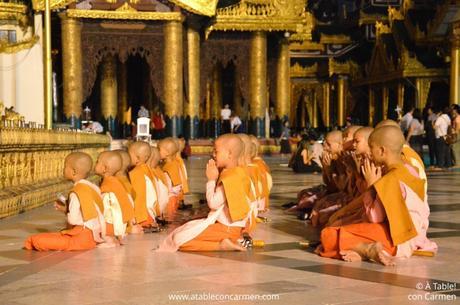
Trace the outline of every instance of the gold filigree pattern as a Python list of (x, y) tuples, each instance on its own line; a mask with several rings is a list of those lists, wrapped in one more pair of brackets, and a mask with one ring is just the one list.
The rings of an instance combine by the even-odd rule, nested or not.
[(290, 74), (291, 78), (299, 78), (314, 77), (317, 75), (318, 69), (318, 63), (316, 63), (310, 66), (304, 67), (299, 64), (300, 63), (295, 63), (290, 69)]
[(11, 44), (12, 43), (4, 43), (0, 40), (0, 53), (4, 53), (11, 54), (16, 53), (23, 50), (32, 48), (39, 40), (39, 36), (36, 35), (31, 38), (30, 39), (15, 43)]
[(201, 15), (203, 15), (211, 17), (215, 15), (216, 13), (216, 9), (218, 1), (219, 0), (168, 0), (171, 2), (191, 12)]
[(174, 21), (178, 21), (182, 22), (184, 18), (180, 12), (146, 12), (127, 9), (114, 11), (96, 10), (67, 9), (67, 17), (76, 18), (99, 19), (128, 20), (151, 20)]
[[(49, 0), (50, 2), (50, 8), (52, 9), (56, 9), (63, 8), (68, 5), (72, 3), (76, 2), (76, 0)], [(37, 11), (44, 11), (45, 9), (45, 0), (32, 0), (33, 9)]]

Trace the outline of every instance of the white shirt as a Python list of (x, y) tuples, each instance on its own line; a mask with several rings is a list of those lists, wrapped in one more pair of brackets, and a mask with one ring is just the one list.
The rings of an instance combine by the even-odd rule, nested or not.
[(424, 133), (424, 126), (423, 122), (421, 122), (417, 119), (413, 119), (410, 124), (409, 127), (409, 129), (413, 128), (412, 135), (412, 136), (416, 136), (423, 135)]
[(320, 143), (316, 142), (309, 148), (311, 149), (312, 159), (315, 163), (321, 167), (322, 167), (322, 164), (320, 159), (322, 155), (323, 151), (323, 147)]
[(231, 121), (231, 126), (232, 130), (236, 127), (234, 126), (238, 126), (242, 124), (242, 123), (241, 119), (237, 116), (234, 116)]
[(402, 131), (404, 132), (408, 131), (409, 127), (410, 124), (413, 119), (413, 117), (411, 113), (409, 112), (402, 117), (400, 124)]
[(224, 120), (229, 120), (231, 116), (231, 111), (232, 110), (228, 109), (225, 108), (221, 110), (221, 119)]
[(450, 126), (451, 122), (451, 121), (448, 115), (447, 114), (443, 114), (437, 118), (434, 125), (435, 132), (435, 136), (436, 138), (440, 138), (445, 136), (447, 135), (448, 127)]

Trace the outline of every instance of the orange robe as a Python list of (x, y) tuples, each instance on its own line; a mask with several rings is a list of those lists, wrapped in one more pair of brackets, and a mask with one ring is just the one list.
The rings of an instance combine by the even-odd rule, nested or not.
[(253, 159), (253, 163), (258, 167), (260, 172), (261, 172), (261, 176), (262, 194), (265, 202), (264, 203), (265, 206), (260, 208), (259, 210), (265, 210), (269, 208), (270, 198), (269, 199), (271, 188), (271, 186), (269, 180), (271, 177), (270, 170), (268, 166), (260, 157), (257, 157)]
[(184, 191), (182, 183), (183, 180), (182, 175), (182, 171), (180, 163), (175, 159), (174, 160), (166, 161), (163, 165), (162, 169), (166, 174), (169, 178), (173, 187), (179, 187), (180, 189), (179, 194), (176, 196), (169, 195), (172, 197), (175, 197), (175, 199), (171, 200), (170, 204), (168, 203), (168, 212), (169, 217), (173, 217), (177, 211), (178, 207), (178, 203), (184, 199)]
[[(82, 225), (71, 225), (71, 228), (60, 232), (52, 233), (42, 233), (30, 236), (28, 238), (25, 242), (24, 247), (29, 250), (48, 251), (52, 250), (63, 251), (67, 251), (88, 250), (96, 247), (96, 242), (94, 238), (92, 230)], [(80, 211), (84, 222), (91, 221), (100, 218), (100, 212), (103, 209), (102, 200), (99, 193), (89, 186), (82, 183), (76, 183), (71, 192), (77, 195), (80, 206)], [(96, 205), (99, 207), (100, 211), (98, 211)]]
[[(159, 198), (160, 201), (166, 200), (167, 202), (165, 210), (165, 217), (169, 220), (173, 220), (173, 219), (178, 208), (178, 197), (169, 193), (170, 189), (171, 180), (168, 179), (168, 177), (164, 171), (158, 166), (154, 168), (150, 168), (152, 175), (153, 176), (157, 179), (159, 183), (163, 184), (168, 190), (168, 194), (164, 195), (169, 197), (167, 198)], [(160, 211), (163, 212), (163, 209), (160, 208)], [(162, 193), (157, 196), (162, 196)]]
[(123, 229), (124, 232), (120, 235), (114, 233), (114, 224), (119, 227), (127, 225), (130, 220), (134, 219), (134, 209), (130, 201), (128, 194), (120, 180), (113, 176), (109, 176), (104, 178), (101, 185), (101, 191), (103, 195), (104, 202), (106, 202), (104, 198), (105, 194), (112, 193), (115, 195), (114, 202), (109, 202), (109, 205), (119, 205), (121, 212), (122, 219), (120, 224), (116, 223), (116, 217), (113, 215), (110, 216), (110, 221), (106, 221), (106, 235), (111, 236), (122, 236), (127, 232)]
[(403, 165), (398, 164), (389, 168), (386, 174), (373, 185), (373, 187), (382, 203), (386, 214), (386, 221), (382, 223), (362, 223), (347, 225), (339, 227), (329, 227), (322, 230), (321, 235), (321, 241), (323, 246), (323, 250), (319, 255), (332, 258), (340, 258), (340, 251), (345, 250), (350, 250), (362, 243), (366, 243), (381, 242), (387, 252), (394, 256), (397, 250), (396, 246), (405, 242), (417, 236), (417, 232), (413, 223), (401, 191), (400, 185), (400, 181), (412, 189), (423, 199), (424, 193), (424, 181), (411, 175), (407, 168)]
[[(146, 164), (140, 164), (133, 169), (129, 172), (129, 176), (133, 187), (136, 194), (134, 201), (134, 211), (135, 219), (137, 223), (144, 227), (148, 227), (154, 223), (153, 217), (149, 214), (147, 206), (148, 202), (146, 201), (151, 198), (147, 198), (147, 189), (146, 178), (149, 179), (153, 186), (155, 186), (151, 172), (149, 168)], [(153, 203), (158, 209), (158, 216), (159, 212), (158, 204)]]
[[(250, 194), (251, 182), (245, 170), (239, 166), (234, 168), (223, 170), (216, 185), (222, 185), (225, 193), (225, 199), (224, 206), (219, 209), (220, 213), (225, 213), (220, 215), (216, 222), (208, 226), (197, 236), (179, 246), (180, 251), (215, 251), (219, 250), (220, 244), (224, 239), (230, 239), (234, 244), (241, 235), (244, 225), (247, 221), (249, 211), (248, 198)], [(222, 223), (222, 216), (229, 222), (236, 223), (238, 222), (242, 224), (233, 226)]]

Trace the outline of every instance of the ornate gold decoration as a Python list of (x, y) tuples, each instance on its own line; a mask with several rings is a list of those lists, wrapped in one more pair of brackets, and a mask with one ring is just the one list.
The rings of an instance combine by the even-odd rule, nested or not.
[(22, 27), (25, 20), (23, 19), (27, 19), (26, 12), (27, 14), (27, 6), (20, 4), (10, 3), (0, 2), (0, 20), (17, 20), (21, 25)]
[(316, 77), (318, 70), (318, 63), (316, 63), (311, 66), (304, 67), (302, 66), (297, 62), (290, 68), (290, 74), (291, 78), (301, 78), (312, 77)]
[(101, 111), (103, 118), (107, 119), (111, 118), (115, 118), (117, 114), (118, 100), (118, 94), (117, 71), (117, 58), (113, 55), (107, 55), (102, 62), (101, 80), (100, 84), (101, 92)]
[(312, 37), (312, 32), (315, 25), (315, 19), (311, 13), (310, 12), (306, 12), (304, 13), (305, 17), (303, 19), (302, 23), (297, 24), (297, 28), (295, 33), (291, 34), (288, 41), (295, 42), (311, 41)]
[(382, 91), (382, 118), (383, 120), (387, 119), (389, 103), (389, 90), (388, 86), (383, 86)]
[(339, 75), (348, 74), (352, 74), (353, 72), (354, 71), (358, 69), (358, 67), (356, 63), (352, 61), (347, 61), (343, 63), (338, 62), (332, 58), (329, 58), (328, 64), (329, 76), (331, 76), (335, 74)]
[(200, 33), (196, 30), (192, 28), (187, 28), (187, 56), (188, 78), (188, 100), (186, 106), (186, 114), (192, 118), (199, 115), (200, 99)]
[(304, 0), (243, 0), (237, 4), (222, 8), (217, 10), (216, 15), (211, 25), (206, 30), (206, 38), (213, 31), (217, 30), (220, 31), (286, 31), (297, 32), (299, 24), (303, 23), (306, 17)]
[(126, 114), (128, 110), (128, 90), (127, 85), (128, 87), (127, 81), (128, 83), (127, 76), (127, 62), (121, 62), (118, 66), (118, 82), (117, 80), (118, 88), (118, 109), (117, 113), (119, 121), (124, 124), (129, 124)]
[(287, 40), (284, 39), (280, 41), (276, 75), (276, 107), (275, 105), (276, 114), (281, 118), (289, 115), (290, 97), (290, 64), (289, 49), (289, 45)]
[(249, 77), (250, 89), (250, 118), (264, 118), (267, 105), (267, 38), (265, 32), (254, 32), (251, 39), (250, 62), (250, 73)]
[(322, 44), (348, 44), (352, 43), (351, 38), (348, 36), (343, 34), (337, 35), (330, 35), (322, 33), (321, 35), (320, 42)]
[[(17, 214), (24, 211), (54, 201), (57, 192), (68, 192), (73, 184), (62, 180), (62, 175), (65, 156), (74, 151), (83, 151), (91, 155), (95, 162), (99, 153), (109, 146), (110, 142), (109, 136), (90, 134), (80, 132), (49, 130), (33, 128), (21, 128), (5, 127), (3, 123), (0, 127), (0, 218)], [(91, 181), (96, 181), (94, 176)]]
[(325, 127), (329, 127), (331, 126), (330, 119), (330, 84), (329, 82), (325, 82), (322, 86), (322, 109), (323, 123)]
[(63, 85), (64, 113), (67, 118), (74, 116), (78, 118), (81, 116), (82, 108), (81, 104), (83, 100), (82, 81), (82, 59), (81, 36), (81, 23), (78, 19), (68, 18), (63, 14), (61, 14), (62, 50), (63, 72)]
[(180, 12), (150, 12), (138, 11), (133, 8), (128, 5), (130, 4), (124, 3), (126, 4), (115, 11), (95, 10), (91, 10), (69, 9), (66, 11), (68, 17), (73, 18), (101, 19), (128, 20), (153, 20), (174, 21), (178, 21), (182, 22), (184, 18)]
[(417, 78), (416, 81), (416, 86), (418, 94), (417, 93), (418, 98), (416, 102), (416, 107), (420, 109), (424, 109), (425, 105), (426, 105), (431, 84), (431, 79), (427, 78)]
[(361, 9), (360, 13), (359, 22), (360, 27), (362, 25), (371, 24), (375, 24), (376, 21), (384, 22), (388, 20), (388, 18), (386, 15), (374, 14), (368, 14), (364, 13)]
[(183, 111), (183, 48), (182, 23), (177, 21), (169, 21), (164, 26), (164, 94), (165, 112), (168, 117), (181, 116)]
[[(72, 3), (76, 2), (76, 0), (49, 0), (50, 2), (50, 8), (52, 9), (56, 9), (63, 8)], [(33, 9), (37, 11), (44, 11), (45, 9), (45, 0), (32, 0)]]
[[(301, 42), (291, 42), (289, 45), (290, 50), (301, 51), (301, 50), (314, 51), (325, 51), (325, 45), (320, 43), (317, 43), (309, 41), (305, 41)], [(291, 41), (291, 38), (288, 40)]]
[(213, 119), (219, 119), (220, 117), (220, 113), (222, 102), (223, 95), (222, 88), (222, 68), (220, 64), (221, 63), (216, 63), (216, 64), (213, 70), (212, 78), (211, 101), (210, 118)]
[(215, 15), (217, 6), (218, 0), (168, 0), (171, 2), (191, 12), (201, 15), (203, 15), (211, 17)]
[(398, 20), (400, 21), (405, 19), (405, 18), (399, 9), (393, 7), (389, 7), (388, 10), (388, 16), (391, 26), (393, 23), (393, 21)]
[(346, 113), (346, 103), (347, 105), (346, 98), (347, 97), (346, 90), (347, 90), (346, 85), (346, 79), (343, 77), (338, 77), (337, 82), (337, 123), (340, 127), (345, 125)]
[(376, 29), (376, 35), (379, 36), (383, 34), (391, 34), (392, 32), (391, 28), (386, 24), (382, 22), (377, 21), (375, 25)]
[(29, 39), (15, 43), (9, 44), (11, 43), (5, 43), (1, 41), (0, 42), (0, 53), (4, 53), (11, 54), (19, 52), (23, 50), (32, 48), (35, 44), (39, 41), (40, 37), (36, 35), (35, 35)]

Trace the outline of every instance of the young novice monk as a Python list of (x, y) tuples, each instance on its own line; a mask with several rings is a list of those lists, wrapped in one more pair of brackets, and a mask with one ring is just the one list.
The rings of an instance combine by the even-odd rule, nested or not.
[(105, 243), (100, 246), (107, 247), (111, 247), (122, 244), (122, 240), (126, 233), (128, 223), (133, 221), (134, 217), (134, 209), (128, 194), (120, 180), (115, 177), (115, 175), (122, 167), (122, 160), (120, 154), (114, 151), (108, 151), (100, 153), (95, 168), (95, 173), (102, 177), (101, 190), (104, 207), (104, 216), (106, 223), (106, 234), (104, 237)]
[(238, 136), (231, 134), (226, 134), (219, 137), (215, 142), (214, 160), (210, 160), (207, 165), (206, 174), (208, 181), (206, 187), (206, 196), (208, 205), (211, 210), (207, 218), (190, 221), (172, 232), (162, 244), (158, 250), (163, 251), (174, 251), (178, 250), (185, 251), (245, 251), (245, 247), (240, 246), (237, 241), (240, 237), (243, 229), (246, 225), (249, 212), (248, 198), (250, 191), (250, 180), (245, 171), (238, 164), (244, 145)]
[(92, 159), (88, 154), (80, 152), (75, 152), (68, 155), (65, 160), (64, 171), (64, 178), (74, 182), (74, 186), (70, 193), (66, 206), (58, 202), (54, 205), (55, 209), (66, 214), (67, 217), (68, 229), (57, 233), (42, 233), (31, 236), (25, 241), (25, 248), (29, 250), (47, 251), (52, 250), (70, 251), (77, 250), (85, 250), (95, 248), (97, 244), (104, 242), (102, 235), (105, 231), (105, 222), (102, 214), (103, 210), (103, 206), (99, 188), (85, 179), (89, 176), (92, 166)]
[(166, 138), (158, 142), (159, 153), (160, 151), (160, 157), (163, 162), (162, 170), (166, 173), (171, 182), (172, 186), (170, 190), (170, 200), (168, 204), (168, 217), (173, 218), (178, 209), (179, 201), (183, 199), (183, 185), (182, 185), (184, 178), (183, 179), (182, 169), (180, 164), (177, 160), (176, 156), (178, 149), (176, 142), (171, 138)]
[(252, 156), (252, 163), (256, 165), (261, 173), (262, 193), (264, 199), (261, 203), (265, 204), (259, 207), (259, 212), (263, 212), (269, 210), (269, 197), (272, 186), (272, 177), (270, 173), (270, 169), (264, 161), (259, 155), (259, 150), (260, 144), (258, 140), (255, 136), (251, 135), (249, 137), (254, 145), (252, 151), (253, 151)]
[[(419, 178), (415, 169), (402, 160), (402, 150), (405, 139), (399, 127), (391, 126), (385, 126), (376, 129), (369, 138), (369, 144), (375, 165), (366, 159), (363, 171), (367, 182), (372, 188), (374, 195), (364, 199), (366, 222), (339, 227), (327, 227), (321, 233), (321, 244), (316, 251), (322, 256), (333, 258), (341, 258), (347, 261), (372, 260), (387, 265), (394, 265), (394, 257), (410, 257), (415, 249), (434, 251), (438, 248), (435, 243), (429, 241), (426, 236), (428, 225), (429, 210), (424, 190), (424, 181)], [(380, 166), (384, 166), (384, 174), (382, 177), (382, 171)]]
[(134, 202), (134, 211), (137, 224), (139, 224), (149, 232), (154, 232), (158, 231), (158, 225), (156, 222), (155, 217), (160, 215), (158, 201), (158, 197), (151, 171), (146, 163), (148, 161), (151, 152), (150, 145), (145, 142), (139, 141), (131, 144), (128, 151), (131, 159), (131, 165), (135, 167), (128, 173), (136, 195)]
[[(171, 182), (167, 175), (163, 171), (159, 165), (160, 159), (161, 161), (159, 150), (157, 147), (151, 147), (151, 155), (148, 164), (151, 171), (157, 187), (158, 193), (158, 198), (161, 218), (163, 219), (165, 214), (167, 211), (168, 203), (170, 199), (170, 194)], [(171, 193), (171, 197), (176, 196)]]
[[(134, 206), (135, 192), (133, 186), (132, 186), (128, 176), (128, 170), (131, 166), (131, 159), (128, 152), (124, 150), (115, 150), (120, 155), (122, 162), (121, 169), (117, 172), (115, 176), (123, 186), (128, 194), (128, 198), (134, 210)], [(142, 226), (138, 225), (134, 217), (128, 224), (127, 229), (127, 233), (134, 234), (139, 234), (143, 233)]]

